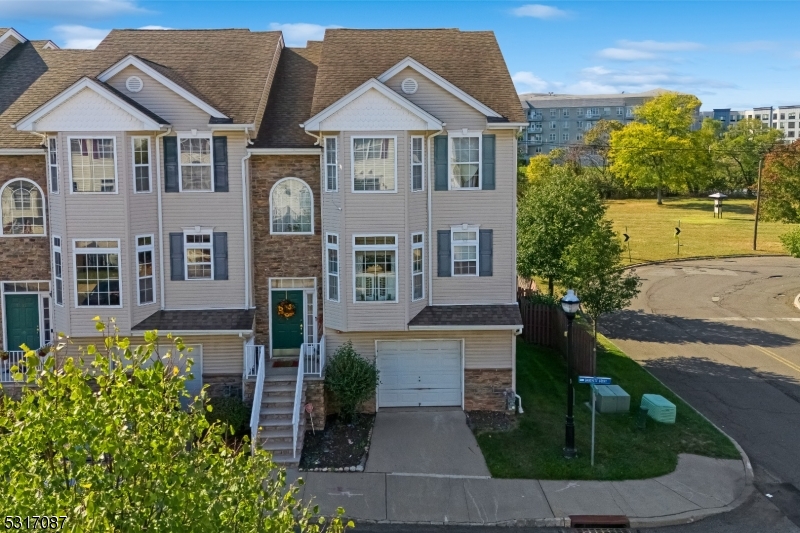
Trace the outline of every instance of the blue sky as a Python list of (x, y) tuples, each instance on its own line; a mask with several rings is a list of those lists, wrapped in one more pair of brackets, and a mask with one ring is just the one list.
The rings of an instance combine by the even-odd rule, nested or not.
[(763, 105), (800, 104), (800, 2), (732, 1), (697, 1), (557, 2), (539, 3), (463, 0), (439, 2), (362, 1), (352, 2), (253, 1), (39, 0), (0, 0), (0, 26), (11, 25), (30, 39), (51, 39), (62, 47), (93, 47), (110, 28), (249, 28), (253, 30), (283, 29), (287, 44), (301, 47), (308, 38), (319, 39), (327, 26), (359, 28), (456, 27), (466, 30), (494, 30), (519, 92), (603, 93), (634, 92), (659, 87), (694, 93), (703, 101), (703, 109), (730, 107), (737, 109)]

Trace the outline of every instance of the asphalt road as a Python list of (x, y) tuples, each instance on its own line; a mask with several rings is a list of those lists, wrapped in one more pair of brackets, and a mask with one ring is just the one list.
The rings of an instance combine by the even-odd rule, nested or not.
[(762, 494), (772, 496), (759, 503), (765, 508), (775, 505), (790, 520), (800, 527), (800, 312), (793, 303), (800, 290), (800, 259), (766, 257), (693, 261), (641, 267), (637, 272), (643, 280), (642, 292), (629, 308), (602, 321), (599, 328), (630, 356), (639, 361), (659, 379), (740, 443), (750, 458), (756, 474), (756, 486)]

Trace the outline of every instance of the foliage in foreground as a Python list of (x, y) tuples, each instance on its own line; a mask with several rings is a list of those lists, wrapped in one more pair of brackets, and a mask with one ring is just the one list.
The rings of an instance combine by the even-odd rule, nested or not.
[[(287, 486), (285, 471), (276, 467), (268, 453), (258, 448), (252, 456), (247, 449), (231, 449), (225, 445), (223, 425), (208, 422), (203, 412), (208, 408), (205, 392), (193, 399), (189, 398), (180, 368), (191, 361), (191, 355), (181, 339), (167, 336), (167, 347), (160, 346), (157, 331), (145, 332), (143, 345), (134, 346), (96, 318), (96, 329), (104, 334), (100, 347), (87, 346), (76, 359), (68, 354), (69, 341), (61, 336), (54, 356), (47, 360), (42, 371), (28, 372), (28, 386), (19, 402), (4, 396), (0, 400), (0, 499), (7, 515), (66, 515), (65, 530), (78, 532), (199, 531), (295, 532), (342, 531), (344, 527), (339, 517), (326, 521), (297, 499), (297, 487)], [(26, 365), (30, 370), (40, 363), (35, 351), (26, 353)], [(181, 402), (193, 402), (184, 410)]]
[(789, 254), (796, 258), (800, 258), (800, 227), (799, 227), (794, 229), (794, 230), (780, 236), (780, 240), (786, 249)]
[(208, 400), (211, 408), (206, 414), (206, 418), (211, 422), (219, 422), (226, 430), (228, 435), (236, 435), (244, 429), (245, 422), (248, 420), (248, 411), (246, 406), (239, 397), (213, 397)]
[(800, 140), (788, 145), (783, 145), (776, 148), (765, 158), (762, 176), (764, 192), (763, 196), (762, 215), (765, 220), (772, 220), (790, 223), (800, 223)]
[(357, 353), (353, 347), (352, 342), (348, 341), (337, 349), (333, 356), (329, 359), (325, 371), (325, 386), (332, 394), (339, 407), (342, 417), (347, 421), (353, 420), (360, 405), (375, 395), (379, 379), (379, 374), (375, 362), (370, 362)]

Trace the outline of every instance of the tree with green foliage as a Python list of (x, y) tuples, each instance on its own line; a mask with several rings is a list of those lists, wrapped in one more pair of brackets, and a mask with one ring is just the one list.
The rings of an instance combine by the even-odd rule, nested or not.
[(28, 516), (45, 514), (65, 517), (59, 529), (74, 532), (204, 532), (208, 531), (245, 532), (342, 532), (345, 526), (338, 516), (328, 521), (297, 499), (298, 488), (287, 484), (285, 471), (272, 462), (270, 454), (256, 447), (252, 454), (248, 446), (234, 450), (225, 443), (225, 428), (203, 416), (208, 407), (205, 391), (191, 399), (186, 391), (182, 365), (191, 366), (191, 353), (180, 338), (168, 336), (164, 347), (155, 331), (145, 332), (143, 344), (135, 346), (96, 318), (96, 329), (104, 335), (98, 346), (89, 345), (73, 358), (69, 341), (59, 334), (58, 345), (37, 371), (40, 361), (35, 350), (25, 354), (26, 379), (18, 366), (13, 368), (16, 378), (28, 380), (20, 400), (0, 396), (0, 496), (6, 515)]
[(527, 278), (540, 277), (548, 280), (549, 294), (553, 295), (555, 282), (563, 279), (565, 271), (565, 253), (570, 246), (591, 232), (603, 218), (606, 209), (592, 183), (581, 176), (577, 176), (564, 167), (554, 167), (551, 175), (532, 184), (529, 190), (518, 202), (517, 231), (517, 267), (519, 275)]
[(615, 120), (600, 119), (585, 135), (583, 141), (586, 150), (584, 157), (592, 162), (583, 167), (587, 175), (591, 178), (601, 195), (605, 197), (610, 197), (612, 193), (620, 189), (620, 184), (611, 170), (611, 162), (610, 155), (611, 149), (610, 140), (613, 133), (623, 129), (623, 124)]
[(779, 237), (782, 243), (789, 254), (794, 257), (800, 258), (800, 227), (798, 227), (793, 230)]
[(800, 223), (800, 140), (791, 144), (777, 146), (765, 157), (762, 172), (762, 215), (764, 219), (792, 223)]
[(712, 146), (712, 153), (715, 160), (715, 164), (720, 180), (728, 190), (740, 190), (754, 187), (757, 180), (759, 162), (763, 156), (770, 152), (783, 137), (781, 130), (770, 127), (758, 119), (746, 118), (729, 127)]
[(328, 362), (325, 371), (325, 388), (330, 391), (338, 405), (341, 414), (345, 421), (351, 422), (355, 417), (359, 406), (364, 402), (374, 397), (379, 381), (379, 372), (374, 361), (368, 361), (355, 351), (351, 341), (347, 342), (338, 348)]
[(573, 242), (565, 251), (565, 271), (564, 282), (565, 286), (573, 289), (581, 300), (582, 309), (593, 321), (595, 342), (597, 339), (597, 326), (601, 315), (625, 308), (638, 293), (642, 283), (634, 271), (623, 269), (622, 256), (623, 248), (619, 238), (612, 228), (611, 222), (604, 218), (584, 237)]
[(525, 170), (526, 181), (528, 186), (532, 185), (542, 180), (547, 178), (552, 174), (554, 166), (553, 162), (548, 155), (542, 154), (531, 157)]
[(701, 103), (695, 96), (668, 92), (646, 102), (636, 110), (637, 121), (611, 133), (610, 144), (611, 171), (622, 178), (632, 187), (644, 189), (655, 189), (658, 205), (662, 204), (662, 189), (685, 190), (694, 177), (691, 153), (694, 149), (692, 126), (698, 109)]

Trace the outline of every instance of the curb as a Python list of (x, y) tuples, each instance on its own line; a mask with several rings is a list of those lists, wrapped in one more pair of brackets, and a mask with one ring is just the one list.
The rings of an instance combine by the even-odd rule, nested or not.
[(679, 262), (702, 260), (715, 260), (720, 259), (743, 258), (779, 257), (792, 257), (787, 254), (734, 254), (736, 255), (703, 256), (680, 258), (662, 260), (636, 263), (624, 266), (622, 270), (655, 265), (669, 264)]

